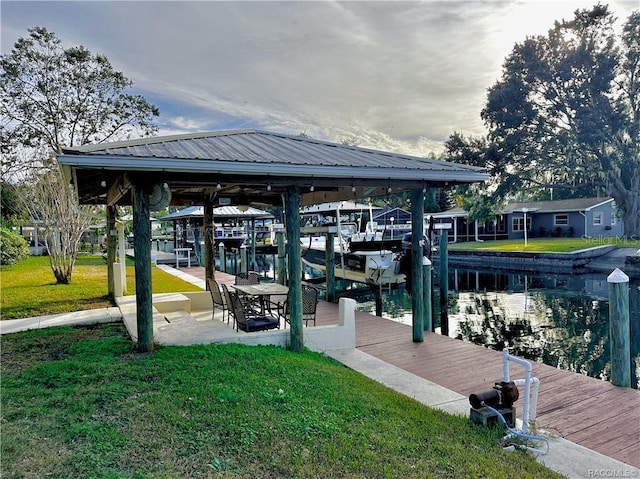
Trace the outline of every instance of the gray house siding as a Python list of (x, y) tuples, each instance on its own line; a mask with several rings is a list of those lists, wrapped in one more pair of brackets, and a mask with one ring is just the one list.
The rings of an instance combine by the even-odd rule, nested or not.
[(513, 203), (506, 206), (498, 217), (499, 221), (495, 229), (491, 221), (479, 226), (476, 235), (475, 224), (467, 222), (467, 213), (459, 207), (443, 212), (431, 214), (438, 222), (456, 223), (454, 228), (448, 232), (450, 241), (467, 241), (497, 239), (524, 239), (524, 219), (526, 215), (528, 237), (586, 237), (590, 238), (623, 236), (624, 225), (621, 219), (617, 217), (617, 210), (614, 200), (610, 198), (584, 198), (580, 199), (518, 203)]
[[(526, 214), (529, 227), (528, 231), (529, 237), (567, 236), (572, 237), (614, 237), (623, 235), (623, 223), (616, 215), (616, 209), (614, 200), (607, 200), (599, 204), (576, 211), (568, 211), (561, 208), (554, 211), (530, 211)], [(520, 211), (515, 211), (508, 214), (509, 239), (520, 239), (524, 238), (524, 231), (520, 230), (524, 220), (524, 214)]]
[(609, 237), (622, 236), (624, 232), (623, 224), (620, 218), (617, 218), (617, 214), (614, 202), (610, 202), (598, 206), (586, 212), (586, 217), (585, 221), (586, 229), (585, 236), (592, 237), (600, 237), (598, 236)]

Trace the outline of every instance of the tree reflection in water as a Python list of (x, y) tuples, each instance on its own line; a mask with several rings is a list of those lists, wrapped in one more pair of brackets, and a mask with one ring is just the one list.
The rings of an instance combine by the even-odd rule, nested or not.
[[(608, 311), (608, 285), (605, 274), (539, 275), (524, 275), (520, 273), (484, 272), (470, 270), (450, 269), (449, 286), (449, 326), (450, 336), (498, 350), (508, 346), (513, 354), (559, 368), (606, 380), (610, 378), (609, 324)], [(637, 388), (640, 374), (640, 278), (632, 278), (630, 284), (632, 385)], [(409, 324), (412, 322), (410, 297), (403, 288), (383, 293), (383, 316)], [(374, 306), (369, 302), (359, 304), (359, 309), (374, 312)], [(439, 332), (439, 314), (433, 314), (434, 324)], [(434, 297), (437, 300), (439, 293), (436, 278)], [(440, 310), (436, 300), (435, 312)]]

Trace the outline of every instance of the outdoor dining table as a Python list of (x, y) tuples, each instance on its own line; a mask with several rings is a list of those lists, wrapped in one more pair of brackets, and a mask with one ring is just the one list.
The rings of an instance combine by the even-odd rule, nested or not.
[(259, 284), (237, 285), (233, 285), (233, 288), (240, 293), (249, 296), (255, 297), (259, 299), (261, 307), (261, 312), (263, 315), (267, 308), (266, 306), (269, 302), (269, 296), (284, 296), (288, 295), (289, 287), (276, 283), (257, 283)]

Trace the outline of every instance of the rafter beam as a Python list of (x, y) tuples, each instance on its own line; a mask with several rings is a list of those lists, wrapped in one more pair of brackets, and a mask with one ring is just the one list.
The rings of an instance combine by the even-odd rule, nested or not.
[(107, 205), (112, 206), (116, 205), (121, 198), (128, 193), (132, 186), (129, 176), (126, 172), (122, 176), (118, 177), (116, 181), (110, 186), (107, 192)]

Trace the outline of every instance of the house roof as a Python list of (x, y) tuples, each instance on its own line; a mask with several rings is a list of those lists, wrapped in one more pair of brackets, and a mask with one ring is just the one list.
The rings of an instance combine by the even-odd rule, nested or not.
[(280, 204), (282, 194), (288, 186), (298, 186), (301, 190), (304, 205), (378, 195), (411, 189), (483, 181), (489, 177), (484, 170), (477, 167), (394, 153), (257, 130), (234, 130), (138, 139), (130, 141), (65, 148), (58, 159), (65, 172), (77, 188), (81, 202), (97, 204), (131, 204), (129, 189), (132, 182), (166, 183), (172, 193), (172, 204), (202, 203), (203, 193), (218, 198), (230, 198), (235, 205), (244, 197), (249, 197), (261, 204)]
[(501, 212), (506, 213), (521, 211), (525, 208), (528, 210), (535, 210), (536, 213), (546, 213), (587, 211), (604, 203), (613, 202), (613, 198), (594, 198), (582, 198), (548, 201), (529, 202), (517, 203), (508, 203)]
[(381, 218), (388, 216), (393, 217), (396, 215), (404, 217), (410, 217), (411, 213), (403, 209), (396, 207), (390, 208), (392, 207), (385, 207), (380, 210), (373, 215), (373, 219)]
[[(243, 218), (247, 219), (254, 218), (274, 218), (269, 212), (250, 207), (245, 210), (239, 208), (235, 206), (225, 206), (221, 207), (213, 208), (213, 218)], [(169, 214), (161, 218), (161, 221), (177, 220), (178, 219), (202, 217), (204, 216), (204, 206), (190, 206), (180, 210)]]
[[(547, 201), (510, 203), (500, 210), (502, 214), (507, 214), (515, 212), (522, 212), (525, 208), (528, 212), (535, 213), (557, 213), (587, 211), (602, 204), (614, 201), (612, 198), (578, 198), (574, 199)], [(435, 218), (467, 217), (468, 212), (461, 207), (456, 207), (445, 211), (437, 213), (427, 213)]]
[(300, 213), (303, 215), (316, 214), (335, 215), (338, 210), (342, 213), (345, 214), (364, 211), (368, 211), (370, 208), (375, 211), (380, 209), (380, 207), (372, 206), (362, 203), (358, 203), (351, 201), (342, 201), (340, 202), (332, 202), (306, 206), (301, 209)]

